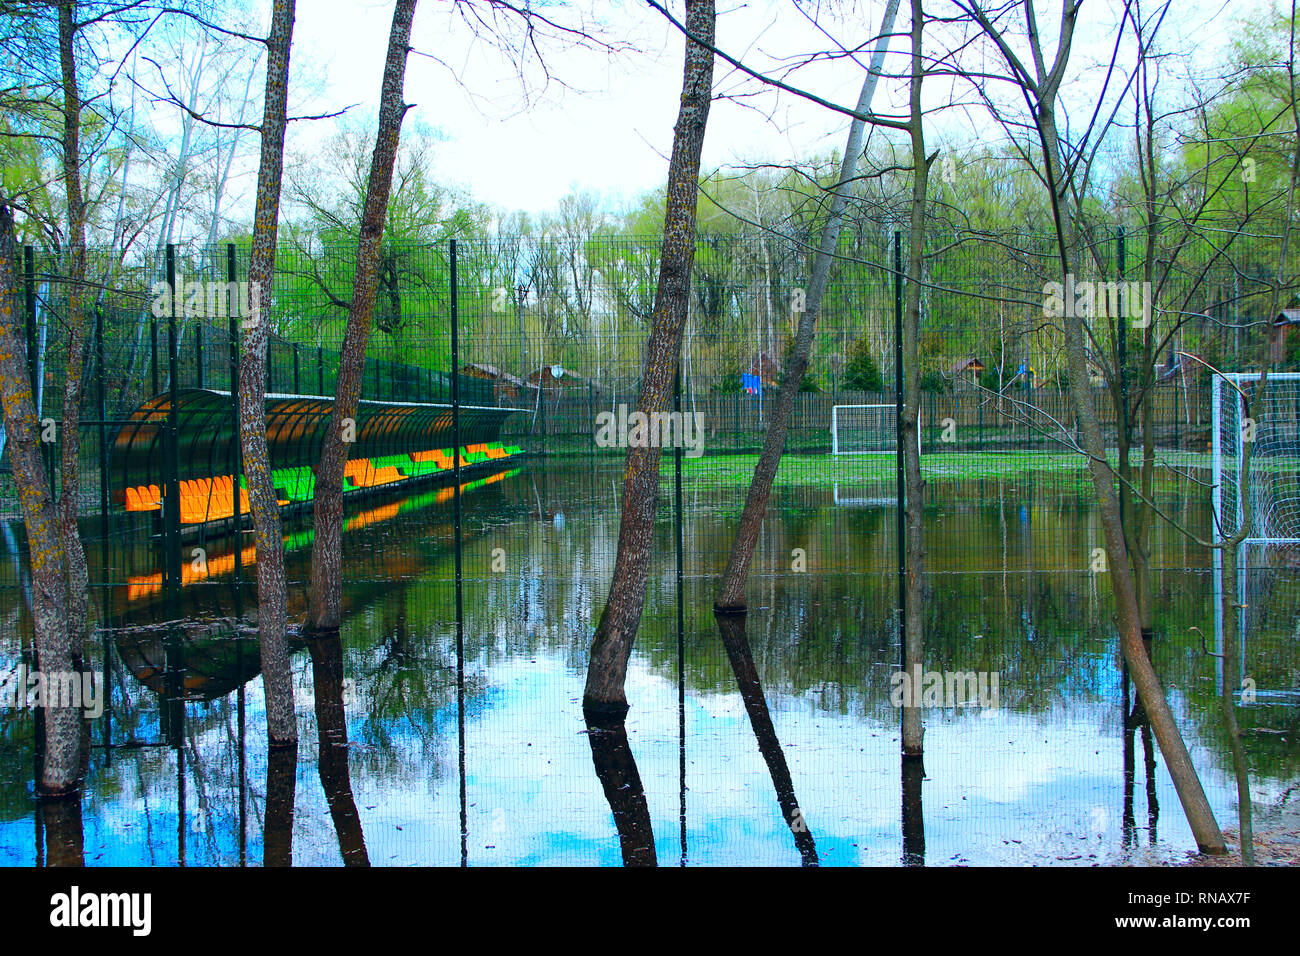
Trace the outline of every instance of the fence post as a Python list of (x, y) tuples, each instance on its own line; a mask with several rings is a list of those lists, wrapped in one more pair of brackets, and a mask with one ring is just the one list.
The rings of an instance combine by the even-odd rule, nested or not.
[(301, 394), (300, 381), (300, 362), (299, 345), (296, 341), (293, 345), (293, 391), (295, 395)]
[(195, 324), (196, 375), (197, 379), (197, 387), (201, 389), (206, 387), (206, 380), (204, 362), (204, 327), (201, 319), (196, 319)]
[(106, 624), (109, 618), (109, 593), (110, 537), (108, 493), (109, 463), (106, 427), (106, 371), (103, 335), (103, 310), (96, 305), (95, 347), (98, 387), (98, 420), (100, 491), (101, 576), (101, 628), (104, 686), (103, 742), (106, 748), (106, 756), (111, 756), (112, 738), (112, 688), (111, 643)]
[[(232, 434), (228, 463), (231, 469), (234, 534), (234, 603), (237, 620), (242, 620), (242, 552), (243, 514), (240, 507), (242, 470), (242, 452), (239, 411), (239, 323), (232, 309), (229, 319), (229, 363)], [(232, 287), (236, 280), (236, 251), (234, 243), (228, 243), (226, 249), (227, 278)]]
[[(1122, 314), (1116, 321), (1119, 383), (1119, 406), (1116, 410), (1117, 429), (1125, 460), (1118, 462), (1119, 474), (1127, 475), (1130, 456), (1130, 450), (1128, 446), (1128, 424), (1127, 357), (1127, 327), (1125, 318)], [(1117, 280), (1122, 282), (1126, 268), (1125, 234), (1122, 225), (1117, 232)], [(1121, 526), (1125, 523), (1125, 505), (1128, 492), (1126, 487), (1120, 484), (1118, 501)]]
[(155, 397), (159, 394), (158, 359), (158, 324), (156, 318), (151, 318), (150, 323), (151, 347), (151, 396)]
[(905, 507), (906, 495), (904, 442), (903, 444), (904, 361), (902, 335), (903, 331), (903, 299), (902, 238), (901, 231), (894, 230), (894, 263), (895, 373), (896, 441), (896, 517), (897, 555), (897, 613), (901, 668), (906, 669), (906, 540)]
[[(168, 360), (169, 366), (168, 439), (165, 482), (164, 515), (166, 550), (165, 561), (169, 593), (174, 602), (173, 615), (177, 612), (181, 577), (180, 542), (179, 460), (178, 367), (176, 324), (176, 298), (173, 294), (168, 316)], [(169, 289), (176, 290), (175, 244), (167, 244), (166, 249), (166, 270)]]
[(318, 360), (318, 394), (322, 396), (325, 395), (324, 376), (324, 370), (323, 347), (317, 346)]

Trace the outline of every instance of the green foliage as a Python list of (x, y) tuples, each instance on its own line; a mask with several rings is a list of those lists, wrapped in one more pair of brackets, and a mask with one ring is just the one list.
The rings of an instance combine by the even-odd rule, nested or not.
[(865, 337), (857, 340), (845, 366), (845, 375), (844, 388), (848, 390), (856, 390), (872, 392), (880, 392), (884, 390), (882, 375), (871, 350), (869, 341)]
[(920, 386), (922, 392), (939, 393), (949, 390), (951, 386), (951, 382), (938, 371), (929, 371), (922, 374), (920, 380)]

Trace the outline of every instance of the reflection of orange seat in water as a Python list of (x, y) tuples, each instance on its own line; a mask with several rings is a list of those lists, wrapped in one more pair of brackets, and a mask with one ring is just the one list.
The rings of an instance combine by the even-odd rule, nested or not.
[(127, 596), (128, 600), (136, 600), (157, 592), (162, 589), (163, 579), (163, 573), (159, 572), (155, 574), (128, 578)]
[[(181, 563), (181, 583), (183, 587), (214, 576), (222, 576), (233, 572), (236, 561), (235, 552), (227, 552), (209, 558), (197, 567), (193, 561), (186, 561)], [(157, 572), (153, 574), (129, 577), (127, 584), (127, 600), (136, 600), (161, 591), (163, 587), (163, 572)], [(250, 546), (243, 549), (238, 558), (245, 568), (256, 564), (256, 546)]]
[(401, 502), (394, 502), (385, 506), (357, 513), (345, 522), (345, 530), (350, 531), (356, 530), (371, 524), (383, 522), (396, 517), (399, 512)]

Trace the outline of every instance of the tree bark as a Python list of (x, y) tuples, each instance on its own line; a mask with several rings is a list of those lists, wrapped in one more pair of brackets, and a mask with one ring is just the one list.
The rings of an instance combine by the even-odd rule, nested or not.
[[(27, 532), (31, 579), (31, 603), (37, 668), (47, 673), (71, 674), (75, 668), (67, 620), (67, 569), (59, 520), (39, 446), (39, 427), (28, 370), (24, 332), (21, 328), (14, 223), (8, 204), (0, 203), (0, 393), (8, 442), (8, 453)], [(82, 715), (75, 707), (47, 708), (42, 727), (44, 750), (37, 790), (46, 795), (68, 794), (80, 788), (81, 764), (79, 757)]]
[[(1081, 447), (1088, 458), (1088, 469), (1099, 506), (1121, 647), (1131, 676), (1198, 845), (1203, 852), (1221, 854), (1227, 851), (1224, 840), (1143, 642), (1142, 624), (1133, 572), (1128, 553), (1114, 485), (1115, 475), (1105, 458), (1105, 444), (1089, 383), (1082, 317), (1069, 308), (1064, 319), (1064, 335), (1069, 374), (1068, 390), (1078, 419)], [(1044, 160), (1058, 213), (1058, 230), (1060, 234), (1062, 279), (1072, 271), (1070, 251), (1074, 248), (1074, 237), (1060, 184), (1059, 141), (1050, 105), (1042, 105), (1037, 119), (1044, 150)]]
[(268, 735), (271, 745), (296, 745), (297, 737), (287, 642), (287, 593), (280, 516), (268, 458), (265, 405), (267, 352), (269, 329), (263, 314), (270, 301), (274, 269), (287, 108), (289, 59), (296, 0), (275, 0), (268, 46), (267, 73), (257, 194), (248, 277), (253, 313), (243, 321), (247, 333), (242, 347), (239, 386), (241, 445), (255, 534), (259, 633)]
[[(770, 495), (772, 485), (780, 463), (796, 396), (807, 369), (817, 321), (844, 218), (844, 213), (858, 166), (866, 123), (855, 117), (851, 123), (838, 181), (832, 189), (828, 218), (823, 228), (806, 295), (805, 309), (800, 315), (790, 363), (773, 407), (768, 412), (768, 423), (763, 446), (750, 486), (715, 604), (715, 613), (743, 613), (747, 607), (744, 588)], [(900, 0), (889, 0), (876, 48), (860, 93), (856, 111), (861, 115), (869, 109), (888, 43)]]
[(76, 0), (59, 0), (59, 46), (63, 92), (62, 164), (68, 215), (68, 353), (63, 388), (62, 431), (60, 438), (60, 529), (67, 568), (67, 625), (73, 659), (81, 659), (88, 615), (88, 572), (84, 550), (79, 536), (77, 523), (80, 493), (80, 407), (87, 350), (88, 326), (85, 289), (86, 267), (85, 206), (81, 175), (80, 124), (81, 104), (74, 52)]
[[(711, 100), (713, 53), (688, 37), (681, 99), (669, 169), (663, 246), (651, 328), (637, 409), (644, 414), (663, 412), (672, 393), (683, 328), (689, 305), (690, 280), (695, 250), (697, 193), (701, 151)], [(651, 442), (629, 447), (626, 459), (617, 554), (608, 600), (594, 635), (584, 695), (584, 711), (622, 716), (628, 709), (624, 688), (627, 665), (642, 613), (648, 579), (653, 526), (657, 503), (661, 449)], [(712, 47), (715, 28), (714, 0), (687, 0), (686, 32)]]
[(402, 121), (408, 107), (403, 101), (404, 78), (416, 0), (397, 0), (394, 11), (382, 84), (378, 130), (360, 228), (354, 284), (341, 355), (333, 409), (315, 472), (316, 479), (313, 515), (315, 534), (312, 550), (308, 629), (321, 632), (337, 632), (341, 617), (341, 584), (344, 469), (350, 453), (343, 435), (348, 422), (355, 422), (363, 381), (367, 345), (372, 323), (380, 266), (380, 250)]
[[(924, 484), (921, 471), (919, 430), (920, 382), (919, 333), (929, 168), (923, 127), (922, 90), (924, 67), (922, 56), (924, 17), (921, 0), (911, 0), (911, 35), (910, 132), (913, 171), (905, 302), (903, 318), (904, 407), (900, 410), (904, 456), (906, 502), (898, 505), (905, 508), (906, 599), (905, 622), (904, 673), (911, 674), (923, 668), (923, 606), (922, 579), (924, 556), (923, 514)], [(911, 700), (912, 706), (902, 708), (902, 754), (919, 757), (923, 752), (923, 728), (919, 701)]]

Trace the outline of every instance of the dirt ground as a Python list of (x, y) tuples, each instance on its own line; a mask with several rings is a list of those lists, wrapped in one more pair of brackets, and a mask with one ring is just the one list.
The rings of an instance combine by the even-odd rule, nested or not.
[[(1300, 866), (1300, 807), (1284, 806), (1280, 808), (1257, 809), (1253, 823), (1254, 834), (1255, 862), (1257, 866)], [(1230, 852), (1224, 856), (1210, 856), (1198, 853), (1190, 855), (1179, 865), (1201, 867), (1241, 867), (1240, 842), (1236, 826), (1224, 831)]]

